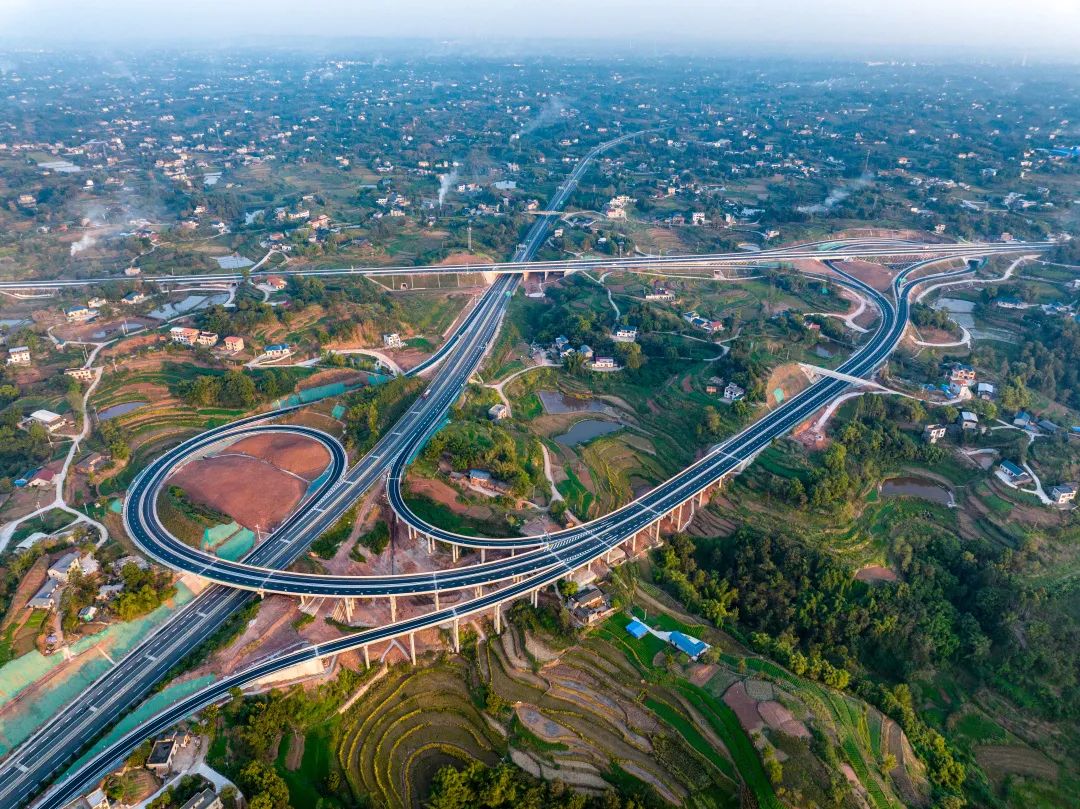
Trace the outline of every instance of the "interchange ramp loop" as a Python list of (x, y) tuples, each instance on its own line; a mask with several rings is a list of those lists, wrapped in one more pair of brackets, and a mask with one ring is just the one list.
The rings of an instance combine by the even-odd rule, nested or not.
[[(774, 436), (786, 432), (882, 361), (902, 335), (903, 327), (897, 328), (895, 306), (882, 294), (835, 267), (841, 277), (838, 282), (859, 289), (886, 315), (871, 341), (841, 366), (841, 378), (816, 383), (766, 418), (726, 442), (696, 464), (627, 506), (582, 526), (539, 536), (490, 539), (470, 537), (439, 529), (420, 520), (405, 505), (400, 486), (406, 464), (443, 421), (438, 410), (427, 421), (427, 429), (419, 429), (395, 454), (388, 475), (388, 494), (392, 506), (413, 530), (439, 541), (475, 547), (506, 550), (526, 547), (527, 551), (519, 556), (436, 572), (357, 577), (291, 573), (219, 560), (171, 540), (168, 553), (152, 545), (146, 550), (162, 562), (235, 587), (304, 596), (341, 597), (370, 597), (426, 594), (499, 584), (544, 570), (567, 566), (567, 556), (599, 540), (608, 548), (649, 527), (752, 459)], [(969, 272), (967, 268), (918, 279), (912, 284), (920, 284), (938, 277), (953, 277)], [(938, 260), (930, 260), (910, 267), (897, 277), (897, 290), (910, 273)], [(445, 392), (445, 408), (453, 401)], [(159, 487), (167, 473), (154, 480)]]

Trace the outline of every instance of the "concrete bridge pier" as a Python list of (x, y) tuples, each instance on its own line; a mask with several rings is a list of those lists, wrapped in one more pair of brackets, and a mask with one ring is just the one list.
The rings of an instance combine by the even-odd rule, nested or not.
[(539, 593), (539, 589), (534, 589), (531, 593), (531, 603), (534, 608), (538, 607)]
[(345, 613), (346, 622), (351, 624), (353, 617), (354, 603), (355, 599), (347, 597), (343, 599), (344, 615)]
[(438, 590), (434, 590), (434, 608), (436, 612), (440, 610), (440, 593)]
[(459, 620), (456, 616), (452, 623), (452, 631), (453, 649), (456, 654), (460, 654), (460, 631)]
[(365, 644), (362, 648), (363, 650), (365, 668), (368, 669), (370, 668), (369, 646)]
[(483, 590), (481, 586), (474, 586), (474, 598), (481, 598)]
[(396, 596), (391, 594), (390, 598), (391, 614), (391, 623), (396, 622), (397, 609), (396, 604)]
[(494, 610), (494, 630), (496, 634), (501, 634), (502, 630), (502, 622), (501, 617), (502, 613), (500, 604), (496, 604)]
[(481, 564), (486, 563), (486, 548), (481, 548), (480, 552), (481, 558)]
[(410, 657), (413, 666), (416, 666), (417, 662), (416, 650), (415, 643), (415, 633), (411, 632), (409, 634)]
[(459, 548), (457, 544), (452, 544), (452, 559), (453, 563), (457, 563), (459, 556)]

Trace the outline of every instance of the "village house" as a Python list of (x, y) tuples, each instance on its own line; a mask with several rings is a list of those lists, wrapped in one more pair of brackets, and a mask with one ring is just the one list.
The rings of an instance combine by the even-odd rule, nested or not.
[(66, 809), (111, 809), (110, 802), (102, 789), (95, 789), (66, 807)]
[(400, 349), (406, 347), (399, 333), (387, 333), (382, 335), (383, 343), (386, 348), (395, 349)]
[(618, 370), (618, 367), (613, 357), (602, 356), (604, 357), (597, 357), (591, 364), (591, 368), (594, 370)]
[(665, 286), (656, 286), (646, 291), (645, 299), (651, 301), (673, 301), (675, 296)]
[(510, 417), (511, 414), (510, 409), (506, 404), (500, 403), (490, 407), (488, 411), (488, 419), (495, 421), (502, 420)]
[(968, 411), (962, 411), (958, 418), (958, 422), (962, 430), (973, 430), (978, 428), (979, 424), (979, 418), (974, 412)]
[(237, 353), (243, 350), (245, 346), (243, 338), (238, 336), (231, 336), (224, 337), (223, 345), (225, 350), (231, 353)]
[(265, 346), (264, 353), (269, 357), (283, 357), (290, 353), (290, 345), (287, 343), (279, 343)]
[(580, 626), (584, 627), (594, 624), (607, 618), (615, 612), (608, 598), (600, 589), (593, 585), (587, 585), (566, 599), (566, 605), (573, 620)]
[(106, 306), (107, 302), (105, 298), (98, 296), (88, 298), (87, 305), (90, 309), (96, 309)]
[(82, 322), (94, 317), (94, 312), (86, 306), (80, 305), (65, 308), (64, 312), (66, 319), (70, 322)]
[(741, 400), (745, 398), (746, 390), (731, 381), (724, 387), (724, 399), (730, 402), (733, 402)]
[(208, 787), (190, 798), (180, 809), (223, 809), (224, 805), (213, 789)]
[(193, 345), (198, 338), (200, 333), (198, 329), (186, 327), (175, 326), (170, 328), (170, 338), (171, 342), (189, 346)]
[(19, 423), (25, 429), (34, 424), (39, 424), (45, 428), (48, 432), (53, 433), (63, 428), (66, 424), (66, 420), (63, 416), (48, 410), (40, 409), (33, 412)]
[(206, 347), (212, 347), (216, 345), (219, 339), (218, 335), (216, 333), (203, 331), (198, 331), (195, 341), (198, 345)]
[(170, 773), (173, 759), (177, 746), (177, 741), (175, 737), (169, 737), (156, 740), (146, 761), (146, 768), (155, 773), (159, 778), (163, 778)]
[(949, 379), (951, 383), (962, 385), (970, 385), (976, 382), (976, 373), (974, 369), (969, 366), (957, 364), (951, 370)]
[(1008, 484), (1015, 486), (1023, 485), (1032, 481), (1031, 475), (1018, 465), (1008, 460), (1003, 460), (998, 468), (999, 476)]
[(94, 368), (83, 367), (81, 368), (70, 368), (65, 370), (64, 373), (68, 376), (82, 382), (88, 382), (92, 380), (94, 376)]
[(988, 401), (990, 401), (994, 399), (997, 390), (993, 384), (984, 382), (978, 382), (976, 390), (978, 398)]
[(683, 319), (691, 325), (704, 330), (710, 333), (717, 333), (724, 330), (723, 324), (717, 320), (712, 320), (702, 317), (695, 311), (691, 311), (683, 314)]
[(616, 342), (624, 342), (631, 343), (635, 341), (638, 333), (636, 328), (628, 327), (619, 327), (614, 333), (613, 338)]
[(30, 349), (26, 346), (15, 346), (8, 349), (7, 365), (25, 365), (30, 364), (31, 360)]
[[(36, 488), (46, 488), (55, 484), (56, 476), (56, 470), (47, 467), (43, 467), (35, 472), (26, 479), (24, 485)], [(18, 480), (16, 484), (18, 487)]]
[(145, 301), (146, 297), (145, 293), (138, 291), (133, 291), (123, 296), (121, 302), (126, 305), (136, 305)]
[(72, 551), (64, 555), (49, 566), (47, 573), (49, 577), (58, 581), (63, 582), (67, 581), (72, 571), (81, 570), (80, 555), (77, 551)]
[(926, 426), (923, 431), (924, 440), (931, 444), (935, 444), (940, 440), (945, 437), (947, 430), (946, 426), (939, 424), (932, 424)]
[(99, 452), (92, 452), (84, 457), (76, 463), (75, 468), (76, 472), (86, 475), (95, 474), (106, 466), (111, 460), (111, 458)]
[(56, 598), (56, 592), (59, 586), (59, 582), (50, 577), (27, 603), (26, 607), (29, 609), (43, 609), (50, 610), (55, 608)]
[(272, 289), (276, 291), (281, 291), (285, 289), (287, 284), (284, 278), (278, 275), (272, 275), (266, 277), (264, 284)]
[(1077, 488), (1075, 485), (1062, 483), (1054, 486), (1050, 489), (1049, 494), (1050, 499), (1057, 505), (1065, 505), (1075, 500), (1077, 492)]

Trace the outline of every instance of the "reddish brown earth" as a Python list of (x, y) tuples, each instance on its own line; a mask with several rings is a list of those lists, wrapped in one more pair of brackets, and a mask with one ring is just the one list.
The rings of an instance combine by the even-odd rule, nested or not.
[(226, 452), (230, 454), (243, 454), (270, 464), (304, 478), (309, 481), (320, 475), (330, 462), (329, 454), (325, 447), (311, 439), (296, 435), (274, 433), (256, 435), (244, 438), (231, 445)]
[(294, 510), (307, 488), (307, 482), (260, 459), (238, 454), (205, 458), (189, 463), (172, 476), (170, 483), (180, 486), (193, 501), (226, 514), (248, 529), (267, 531), (274, 529)]
[(877, 582), (884, 581), (891, 582), (899, 580), (897, 574), (891, 569), (885, 567), (874, 565), (862, 568), (854, 575), (857, 580), (869, 582)]
[(757, 701), (749, 696), (742, 681), (732, 685), (723, 695), (723, 700), (736, 714), (741, 725), (748, 734), (759, 731), (763, 723), (757, 709)]

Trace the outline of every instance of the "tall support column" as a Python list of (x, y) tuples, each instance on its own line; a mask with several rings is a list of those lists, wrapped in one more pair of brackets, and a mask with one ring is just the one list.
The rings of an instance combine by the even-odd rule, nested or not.
[(494, 617), (495, 633), (500, 634), (502, 630), (501, 611), (501, 605), (496, 603), (494, 610)]
[(452, 560), (455, 564), (458, 560), (459, 554), (459, 549), (457, 544), (452, 544)]
[(434, 540), (431, 536), (427, 536), (427, 547), (429, 555), (433, 554), (434, 550)]
[(368, 645), (364, 645), (363, 648), (364, 661), (366, 670), (370, 668), (370, 664), (369, 649)]
[(632, 555), (636, 556), (637, 552), (637, 543), (638, 535), (636, 531), (632, 536), (631, 543)]
[(531, 603), (534, 608), (538, 607), (539, 589), (534, 589), (531, 594)]
[(347, 623), (352, 623), (353, 605), (353, 599), (346, 597), (343, 601), (344, 611)]
[(415, 634), (410, 631), (409, 635), (410, 655), (412, 664), (414, 667), (417, 663), (416, 651), (415, 644)]
[(453, 648), (455, 653), (460, 653), (460, 634), (459, 619), (455, 617), (453, 621), (452, 629), (453, 637)]
[(482, 591), (482, 586), (474, 586), (474, 597), (479, 599), (482, 595), (483, 589)]
[(660, 541), (660, 521), (658, 518), (654, 525), (654, 537), (656, 541)]
[(481, 564), (486, 563), (486, 548), (481, 548)]
[(434, 592), (434, 605), (435, 611), (440, 611), (440, 593), (437, 589)]
[(396, 622), (396, 616), (397, 612), (396, 605), (396, 596), (391, 594), (390, 598), (391, 612), (391, 623)]

